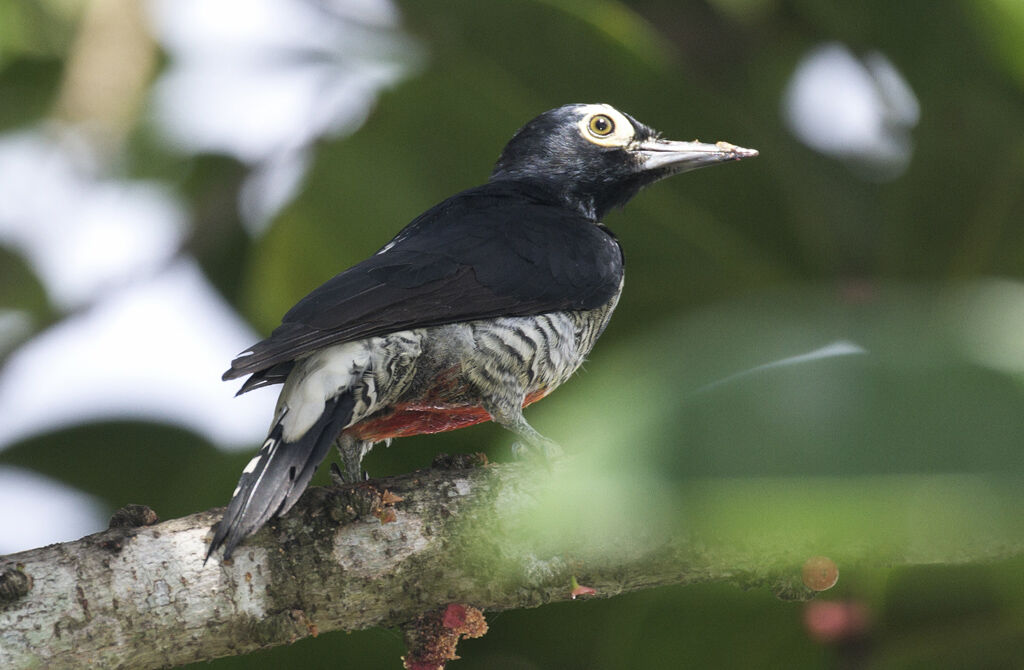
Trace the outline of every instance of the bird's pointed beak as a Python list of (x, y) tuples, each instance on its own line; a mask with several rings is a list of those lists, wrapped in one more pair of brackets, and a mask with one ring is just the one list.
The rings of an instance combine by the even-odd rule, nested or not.
[(697, 142), (687, 142), (654, 139), (641, 142), (631, 147), (631, 151), (639, 158), (639, 169), (643, 172), (665, 170), (672, 174), (688, 171), (720, 162), (756, 157), (760, 153), (756, 150), (741, 147), (722, 141), (713, 144)]

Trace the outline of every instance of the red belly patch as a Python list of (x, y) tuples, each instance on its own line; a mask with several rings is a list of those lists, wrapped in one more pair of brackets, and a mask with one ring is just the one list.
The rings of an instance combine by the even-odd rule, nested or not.
[[(345, 432), (360, 440), (369, 441), (377, 441), (420, 434), (429, 434), (449, 431), (491, 420), (490, 415), (480, 406), (474, 405), (412, 402), (395, 406), (392, 410), (376, 417), (362, 421), (348, 428)], [(522, 407), (528, 406), (547, 395), (549, 389), (540, 389), (526, 396)]]

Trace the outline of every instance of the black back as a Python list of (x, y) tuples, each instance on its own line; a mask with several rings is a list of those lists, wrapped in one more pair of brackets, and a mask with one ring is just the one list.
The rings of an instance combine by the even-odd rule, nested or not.
[(243, 386), (243, 391), (283, 380), (289, 362), (322, 347), (409, 328), (422, 327), (500, 316), (522, 316), (561, 310), (583, 310), (601, 307), (617, 293), (623, 274), (623, 255), (612, 232), (559, 201), (558, 197), (535, 185), (500, 179), (453, 196), (418, 217), (375, 255), (334, 277), (297, 303), (283, 318), (281, 327), (234, 360), (224, 379), (266, 371)]

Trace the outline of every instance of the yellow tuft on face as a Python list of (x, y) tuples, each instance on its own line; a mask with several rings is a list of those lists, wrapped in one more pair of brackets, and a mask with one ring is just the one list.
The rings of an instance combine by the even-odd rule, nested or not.
[(582, 137), (593, 144), (606, 147), (624, 147), (634, 140), (635, 129), (628, 119), (620, 112), (609, 105), (601, 104), (584, 105), (581, 110), (583, 114), (578, 124), (579, 131)]

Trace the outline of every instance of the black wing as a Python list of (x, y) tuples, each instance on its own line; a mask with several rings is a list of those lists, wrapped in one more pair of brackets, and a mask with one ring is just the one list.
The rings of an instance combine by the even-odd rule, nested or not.
[(610, 231), (567, 209), (529, 197), (512, 183), (493, 183), (453, 196), (417, 218), (375, 255), (327, 281), (294, 306), (271, 335), (236, 358), (223, 379), (255, 374), (239, 392), (284, 380), (295, 358), (329, 345), (401, 330), (499, 316), (519, 316), (569, 309), (593, 309), (605, 304), (618, 291), (623, 272), (623, 259), (619, 245)]

